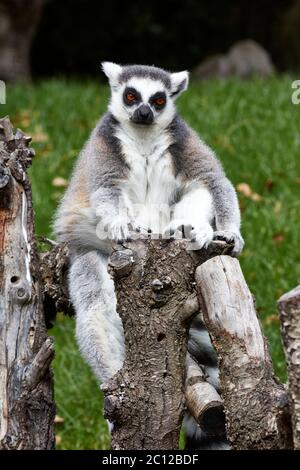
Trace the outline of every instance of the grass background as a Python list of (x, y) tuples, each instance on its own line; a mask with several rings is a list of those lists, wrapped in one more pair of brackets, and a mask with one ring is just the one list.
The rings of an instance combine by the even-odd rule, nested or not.
[[(200, 134), (205, 141), (215, 149), (229, 177), (236, 186), (241, 184), (239, 195), (243, 216), (242, 231), (247, 244), (240, 259), (247, 282), (256, 297), (259, 316), (269, 341), (275, 368), (280, 378), (285, 380), (285, 369), (280, 337), (276, 301), (281, 294), (300, 283), (300, 252), (299, 248), (300, 218), (300, 107), (291, 104), (291, 80), (288, 76), (265, 80), (256, 79), (247, 83), (231, 80), (192, 84), (189, 89), (178, 101), (178, 107), (181, 114)], [(106, 110), (109, 94), (108, 88), (93, 82), (80, 83), (59, 79), (44, 81), (30, 85), (7, 86), (7, 104), (0, 108), (2, 115), (9, 114), (15, 127), (19, 127), (32, 137), (36, 155), (30, 174), (32, 179), (37, 234), (51, 236), (51, 219), (64, 190), (62, 178), (67, 180), (77, 155), (99, 117)], [(56, 341), (56, 357), (54, 361), (55, 387), (57, 412), (64, 420), (56, 426), (58, 449), (109, 449), (109, 439), (105, 422), (102, 417), (102, 401), (97, 384), (89, 369), (80, 356), (74, 338), (74, 320), (59, 315), (55, 326), (51, 331)]]

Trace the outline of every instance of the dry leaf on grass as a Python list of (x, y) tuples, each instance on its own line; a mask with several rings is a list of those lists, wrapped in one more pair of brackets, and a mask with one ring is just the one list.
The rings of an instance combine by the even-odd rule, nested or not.
[(64, 422), (64, 418), (58, 415), (56, 415), (55, 418), (54, 422), (55, 424), (59, 424)]
[(55, 177), (52, 181), (52, 185), (55, 187), (66, 187), (68, 183), (66, 179), (62, 177), (58, 176), (59, 177)]
[(35, 143), (43, 143), (48, 141), (48, 136), (44, 131), (41, 125), (35, 127), (34, 131), (31, 135), (34, 144)]
[(252, 201), (257, 202), (262, 200), (263, 199), (262, 196), (252, 190), (249, 184), (245, 183), (241, 183), (237, 185), (237, 190), (246, 197), (251, 199)]
[(262, 196), (261, 196), (257, 193), (251, 193), (253, 194), (249, 197), (255, 202), (258, 202), (262, 200), (263, 199)]
[(21, 110), (17, 115), (13, 116), (12, 122), (14, 122), (14, 125), (23, 129), (25, 129), (29, 127), (30, 126), (33, 113), (29, 110)]
[(266, 318), (264, 319), (264, 323), (266, 326), (270, 325), (274, 323), (278, 323), (279, 321), (279, 319), (278, 314), (272, 314), (270, 315)]
[(284, 242), (285, 238), (285, 237), (284, 233), (280, 232), (276, 233), (272, 236), (272, 238), (273, 242), (276, 244), (280, 244)]

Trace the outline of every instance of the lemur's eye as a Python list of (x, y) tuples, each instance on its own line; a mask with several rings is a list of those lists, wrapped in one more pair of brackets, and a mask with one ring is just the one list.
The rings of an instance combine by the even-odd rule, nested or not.
[(158, 98), (154, 100), (154, 104), (160, 107), (161, 106), (165, 105), (166, 101), (165, 98), (159, 97), (161, 98)]
[(132, 102), (136, 101), (136, 96), (132, 93), (127, 93), (126, 96), (127, 101), (131, 103), (134, 103)]
[(123, 100), (126, 106), (133, 106), (141, 101), (141, 96), (139, 92), (133, 88), (131, 87), (126, 87), (123, 93)]

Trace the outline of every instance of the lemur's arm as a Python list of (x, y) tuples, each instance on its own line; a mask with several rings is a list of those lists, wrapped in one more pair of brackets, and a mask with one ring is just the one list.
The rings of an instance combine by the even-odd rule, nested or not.
[(98, 238), (103, 232), (107, 239), (118, 241), (129, 239), (130, 225), (133, 225), (132, 220), (132, 209), (131, 204), (121, 188), (120, 183), (126, 176), (127, 169), (118, 150), (119, 149), (117, 140), (114, 136), (114, 129), (112, 126), (112, 119), (110, 115), (105, 115), (99, 125), (92, 134), (89, 145), (87, 149), (89, 165), (89, 177), (90, 199), (91, 209), (98, 221), (97, 230)]
[(239, 233), (240, 227), (240, 211), (237, 196), (234, 187), (224, 174), (221, 168), (215, 172), (211, 172), (206, 173), (206, 185), (212, 195), (215, 213), (215, 224), (217, 230), (230, 231), (235, 231)]
[(121, 198), (121, 193), (120, 189), (113, 186), (100, 187), (92, 193), (90, 198), (91, 204), (92, 209), (96, 216), (107, 221), (119, 215), (118, 210), (120, 206)]
[(217, 181), (213, 178), (208, 177), (208, 186), (213, 198), (215, 213), (215, 220), (216, 230), (214, 233), (214, 239), (224, 239), (229, 243), (233, 243), (232, 255), (238, 256), (244, 247), (244, 241), (240, 233), (240, 211), (237, 196), (233, 186), (224, 174), (218, 177)]
[(244, 241), (240, 233), (240, 224), (241, 222), (239, 204), (235, 189), (226, 176), (222, 167), (212, 151), (206, 145), (199, 141), (197, 146), (199, 152), (198, 176), (207, 188), (212, 197), (215, 219), (215, 226), (216, 230), (214, 234), (214, 239), (225, 239), (228, 243), (233, 242), (234, 246), (232, 252), (233, 255), (238, 255), (242, 250), (244, 245)]
[[(244, 242), (240, 234), (240, 211), (237, 196), (233, 186), (226, 176), (222, 167), (211, 149), (204, 144), (199, 138), (197, 134), (186, 126), (182, 127), (183, 143), (177, 152), (173, 152), (174, 163), (186, 184), (188, 189), (184, 194), (182, 199), (178, 205), (183, 205), (188, 198), (189, 207), (193, 207), (196, 215), (193, 219), (197, 221), (202, 218), (203, 206), (206, 206), (204, 217), (207, 223), (211, 224), (213, 219), (215, 231), (213, 235), (215, 239), (224, 239), (229, 242), (233, 242), (234, 246), (232, 253), (237, 256), (243, 248)], [(203, 244), (208, 244), (211, 237), (211, 233), (206, 226), (205, 231), (208, 232), (207, 241)], [(210, 201), (208, 194), (205, 195), (205, 188), (210, 196)], [(195, 190), (198, 184), (201, 189)], [(187, 212), (180, 209), (183, 214)]]
[(97, 227), (97, 231), (98, 237), (103, 236), (115, 241), (119, 242), (130, 239), (130, 232), (132, 228), (135, 228), (132, 216), (131, 205), (129, 201), (124, 196), (121, 190), (114, 186), (109, 187), (99, 187), (91, 196), (91, 201), (92, 209), (99, 221)]

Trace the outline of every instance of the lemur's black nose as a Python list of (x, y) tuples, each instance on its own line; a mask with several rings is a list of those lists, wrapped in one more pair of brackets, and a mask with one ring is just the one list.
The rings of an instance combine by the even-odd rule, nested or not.
[(143, 104), (137, 108), (134, 113), (132, 117), (132, 121), (137, 124), (151, 124), (153, 121), (153, 113), (151, 109), (148, 105), (144, 104)]
[(146, 119), (151, 115), (151, 111), (149, 107), (150, 106), (145, 105), (142, 105), (139, 109), (139, 113), (142, 119)]

